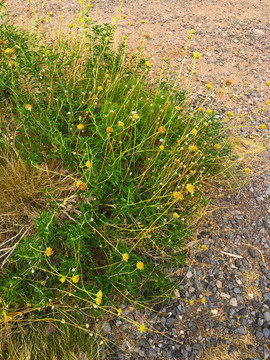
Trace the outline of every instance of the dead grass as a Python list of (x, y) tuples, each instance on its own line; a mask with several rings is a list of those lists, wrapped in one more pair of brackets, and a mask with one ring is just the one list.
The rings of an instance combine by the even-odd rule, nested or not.
[[(256, 342), (256, 340), (249, 331), (245, 336), (239, 336), (235, 339), (229, 336), (224, 339), (230, 340), (230, 345), (222, 343), (218, 344), (216, 347), (212, 348), (212, 346), (209, 350), (205, 350), (202, 357), (205, 360), (243, 360), (243, 358), (249, 357), (253, 358), (254, 356), (248, 348), (248, 344), (254, 345)], [(231, 344), (235, 349), (232, 356), (228, 354), (229, 347)], [(210, 351), (210, 354), (207, 352)]]

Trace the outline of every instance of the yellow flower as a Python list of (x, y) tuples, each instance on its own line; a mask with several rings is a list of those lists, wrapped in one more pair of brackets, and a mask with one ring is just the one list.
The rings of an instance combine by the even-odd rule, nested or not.
[(139, 119), (139, 115), (136, 113), (135, 113), (132, 115), (133, 119), (137, 119), (135, 120)]
[(102, 301), (102, 298), (98, 298), (100, 297), (96, 298), (96, 303), (97, 305), (101, 305)]
[(191, 34), (195, 34), (195, 30), (193, 29), (191, 29), (190, 32)]
[(181, 111), (181, 107), (179, 106), (175, 106), (175, 110), (179, 111), (180, 109)]
[(239, 118), (242, 118), (244, 115), (240, 113), (239, 116)]
[(84, 125), (80, 123), (80, 124), (77, 125), (77, 127), (79, 130), (83, 130), (84, 129)]
[(201, 250), (204, 251), (207, 249), (206, 245), (201, 245)]
[(107, 133), (112, 133), (113, 132), (113, 128), (110, 126), (108, 127), (107, 128)]
[(201, 301), (204, 305), (206, 303), (206, 299), (204, 298), (202, 298)]
[(261, 111), (265, 111), (265, 107), (263, 107), (262, 106)]
[(238, 158), (241, 159), (243, 156), (240, 154), (238, 154)]
[(103, 87), (102, 86), (98, 86), (97, 90), (98, 89), (100, 91), (104, 90), (103, 89)]
[(137, 269), (142, 270), (144, 269), (144, 265), (143, 262), (139, 261), (138, 263), (137, 261)]
[(191, 132), (192, 134), (196, 136), (198, 132), (198, 131), (195, 127)]
[(48, 13), (50, 14), (49, 15), (52, 17), (54, 15), (52, 11)]
[(221, 146), (219, 144), (215, 144), (214, 147), (214, 148), (218, 150), (218, 148), (219, 150)]
[(190, 151), (192, 151), (196, 152), (198, 149), (199, 148), (195, 145), (190, 145), (189, 148)]
[(117, 123), (119, 127), (123, 127), (124, 125), (125, 124), (121, 121), (117, 121), (119, 122)]
[(203, 107), (199, 107), (199, 109), (198, 110), (202, 112), (204, 111), (204, 108)]
[(199, 52), (193, 52), (193, 58), (195, 59), (199, 59), (201, 55)]
[(128, 15), (122, 15), (122, 16), (124, 20), (127, 16)]
[(143, 324), (141, 324), (139, 328), (139, 330), (142, 334), (143, 333), (146, 331), (146, 326)]
[(102, 298), (103, 296), (103, 292), (100, 290), (99, 290), (96, 296), (98, 297), (96, 298)]
[(146, 63), (145, 63), (147, 67), (151, 68), (152, 66), (151, 62), (150, 61), (146, 61)]
[(187, 184), (186, 187), (187, 191), (191, 193), (193, 196), (195, 189), (195, 187), (191, 184)]
[(207, 109), (207, 114), (211, 115), (212, 114), (212, 110), (211, 109)]
[(213, 86), (209, 83), (208, 82), (205, 86), (207, 90), (210, 90), (212, 87)]
[(164, 145), (161, 145), (160, 144), (159, 149), (163, 151), (164, 149)]
[(92, 166), (92, 162), (91, 161), (87, 161), (86, 163), (86, 167), (91, 168)]
[(189, 300), (190, 305), (193, 305), (194, 304), (194, 300), (192, 299)]
[(117, 311), (118, 314), (122, 314), (122, 309), (120, 308), (118, 308)]
[(225, 86), (231, 86), (232, 85), (232, 81), (228, 79), (228, 80), (225, 81)]
[(9, 55), (13, 54), (13, 50), (10, 48), (7, 48), (7, 50), (6, 48), (4, 52), (6, 52), (4, 53)]
[(166, 132), (166, 128), (164, 126), (160, 126), (159, 128), (159, 132), (162, 134), (165, 134)]
[(244, 173), (249, 174), (251, 170), (248, 168), (247, 168), (243, 170), (246, 172)]
[(126, 40), (127, 38), (127, 36), (125, 34), (123, 37), (123, 40)]
[(268, 127), (264, 124), (262, 124), (261, 127), (262, 130), (264, 130)]
[(230, 117), (234, 116), (233, 112), (230, 111), (226, 114)]
[(173, 218), (179, 218), (181, 216), (176, 212), (173, 213)]
[(30, 104), (26, 104), (25, 107), (26, 110), (31, 111), (32, 107)]
[(87, 187), (86, 183), (85, 183), (81, 181), (77, 181), (76, 184), (77, 188), (82, 191), (86, 190), (87, 188)]
[(69, 23), (68, 26), (70, 29), (74, 27), (75, 26), (71, 23)]
[(265, 105), (269, 105), (270, 103), (269, 99), (268, 101), (267, 99), (265, 102)]
[(178, 192), (174, 192), (173, 195), (173, 196), (176, 201), (183, 200), (184, 198), (181, 192), (177, 191)]
[(75, 283), (77, 283), (79, 280), (79, 276), (77, 275), (74, 276), (70, 279)]
[(151, 38), (150, 37), (149, 33), (145, 33), (144, 37), (147, 39)]
[(266, 85), (270, 87), (270, 81), (268, 81), (267, 80)]
[(62, 277), (58, 280), (62, 283), (64, 283), (66, 279), (65, 277)]
[(126, 263), (129, 259), (129, 254), (125, 253), (125, 255), (124, 253), (122, 257), (123, 261), (126, 261)]
[(52, 255), (53, 253), (53, 249), (50, 247), (49, 246), (46, 250), (46, 254), (48, 257)]
[(145, 20), (141, 20), (141, 24), (144, 24), (145, 22)]
[(128, 25), (133, 26), (133, 22), (129, 22), (131, 23)]

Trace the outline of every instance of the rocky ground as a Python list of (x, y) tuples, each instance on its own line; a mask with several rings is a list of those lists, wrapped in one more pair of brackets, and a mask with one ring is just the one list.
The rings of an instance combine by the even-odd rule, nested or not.
[[(270, 203), (269, 150), (253, 156), (251, 171), (251, 181), (239, 191), (227, 192), (226, 196), (214, 199), (207, 215), (201, 219), (194, 241), (187, 247), (189, 256), (187, 268), (178, 270), (174, 277), (179, 283), (169, 306), (160, 304), (150, 310), (135, 311), (129, 306), (123, 307), (123, 314), (131, 320), (142, 321), (152, 330), (142, 334), (128, 321), (116, 316), (103, 322), (102, 328), (115, 353), (104, 357), (112, 359), (225, 359), (265, 360), (270, 359), (270, 272), (269, 268), (270, 248), (269, 234), (270, 224)], [(148, 2), (140, 0), (124, 1), (123, 12), (128, 18), (121, 20), (124, 33), (132, 39), (135, 31), (140, 31), (142, 19), (146, 20), (143, 30), (151, 35), (146, 50), (153, 64), (153, 70), (160, 65), (162, 58), (170, 58), (174, 70), (181, 63), (188, 34), (191, 28), (197, 30), (188, 55), (198, 50), (202, 55), (197, 70), (198, 82), (202, 80), (210, 81), (215, 85), (226, 79), (232, 79), (231, 94), (246, 94), (230, 105), (230, 111), (250, 113), (270, 97), (270, 91), (264, 85), (270, 78), (269, 55), (270, 25), (269, 21), (270, 5), (269, 0), (247, 0), (243, 1), (203, 0), (155, 0)], [(239, 131), (239, 135), (249, 140), (241, 146), (255, 152), (259, 144), (260, 124), (269, 124), (269, 111), (254, 114), (250, 127)], [(99, 0), (97, 4), (97, 20), (111, 22), (119, 5), (118, 1)], [(7, 0), (15, 21), (32, 18), (28, 1)], [(37, 12), (41, 19), (45, 12), (53, 11), (55, 22), (60, 11), (60, 0), (48, 0), (43, 4), (36, 0)], [(75, 0), (63, 1), (64, 24), (69, 23), (79, 6)], [(246, 92), (250, 89), (263, 88), (263, 91)], [(206, 245), (206, 250), (202, 252), (201, 245)], [(194, 300), (194, 304), (189, 303), (190, 298)], [(203, 305), (201, 298), (207, 299)], [(134, 26), (128, 25), (132, 21)]]

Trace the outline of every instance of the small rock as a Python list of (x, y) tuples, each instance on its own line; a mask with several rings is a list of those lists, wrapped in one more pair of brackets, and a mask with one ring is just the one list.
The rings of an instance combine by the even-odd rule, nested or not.
[(236, 328), (234, 331), (235, 334), (246, 335), (246, 332), (243, 326), (239, 326), (241, 327)]
[(265, 327), (263, 330), (263, 335), (265, 339), (266, 339), (270, 338), (270, 332), (269, 328)]
[(216, 285), (217, 288), (220, 289), (222, 288), (222, 282), (219, 280), (217, 280)]
[(212, 311), (211, 309), (211, 312), (213, 315), (217, 315), (218, 314), (218, 310), (217, 309), (213, 309)]
[(235, 298), (231, 298), (230, 301), (230, 305), (236, 307), (237, 307), (237, 299)]
[(192, 278), (193, 275), (191, 271), (189, 269), (186, 275), (186, 276), (188, 279)]

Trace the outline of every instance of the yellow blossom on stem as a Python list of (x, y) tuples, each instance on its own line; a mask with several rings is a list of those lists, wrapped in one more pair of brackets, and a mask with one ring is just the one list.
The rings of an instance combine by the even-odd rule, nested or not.
[(119, 122), (117, 123), (119, 127), (123, 127), (124, 125), (125, 124), (121, 121), (117, 121)]
[(151, 62), (150, 61), (146, 61), (146, 63), (145, 63), (147, 67), (151, 68), (152, 66)]
[(209, 83), (208, 82), (205, 86), (207, 90), (210, 90), (212, 87), (213, 86)]
[(139, 328), (139, 330), (142, 334), (143, 333), (146, 331), (146, 326), (143, 324), (141, 324)]
[(123, 40), (126, 40), (127, 38), (127, 36), (125, 34), (123, 37)]
[(144, 269), (144, 265), (143, 262), (139, 261), (138, 263), (137, 261), (137, 269), (142, 270)]
[(123, 309), (119, 308), (118, 307), (117, 312), (119, 315), (122, 314), (122, 310)]
[(74, 27), (75, 26), (71, 23), (69, 23), (68, 26), (70, 29)]
[(166, 128), (164, 126), (160, 126), (159, 128), (159, 132), (162, 134), (165, 134), (166, 132)]
[(98, 297), (96, 298), (102, 298), (103, 296), (103, 292), (100, 290), (99, 290), (96, 296)]
[(7, 48), (7, 50), (6, 48), (4, 52), (6, 52), (4, 53), (9, 55), (13, 54), (13, 50), (10, 48)]
[(74, 276), (70, 279), (75, 283), (77, 283), (79, 280), (79, 276), (77, 275)]
[(66, 278), (64, 277), (62, 277), (58, 280), (62, 283), (64, 283), (66, 280)]
[(187, 191), (191, 193), (193, 195), (195, 191), (195, 187), (191, 184), (187, 184), (186, 187)]
[(193, 29), (191, 29), (190, 32), (191, 34), (195, 34), (195, 30)]
[(221, 146), (219, 144), (215, 144), (214, 147), (214, 148), (218, 150), (218, 148), (219, 150)]
[(173, 218), (179, 218), (181, 216), (176, 212), (173, 213)]
[(211, 109), (207, 109), (207, 114), (210, 115), (212, 114), (212, 110)]
[(173, 196), (176, 201), (183, 200), (184, 198), (183, 194), (181, 192), (177, 191), (173, 193)]
[(264, 124), (262, 124), (261, 127), (262, 130), (264, 130), (268, 127)]
[(31, 111), (32, 107), (30, 104), (26, 104), (25, 107), (25, 108), (27, 111)]
[(92, 166), (92, 162), (88, 160), (86, 163), (86, 167), (91, 168)]
[(123, 16), (122, 14), (123, 19), (124, 19), (128, 16), (124, 14)]
[(204, 298), (202, 298), (201, 301), (204, 305), (206, 303), (206, 299)]
[(135, 120), (139, 119), (139, 115), (136, 113), (135, 112), (132, 116), (134, 120), (135, 118)]
[(244, 170), (246, 174), (249, 174), (251, 170), (249, 168), (245, 168)]
[(199, 148), (195, 145), (190, 145), (189, 148), (190, 151), (196, 152), (198, 149)]
[(203, 107), (199, 107), (199, 109), (198, 110), (202, 112), (204, 111), (204, 108)]
[(270, 81), (268, 81), (267, 80), (266, 85), (270, 87)]
[(268, 101), (267, 99), (265, 102), (265, 106), (266, 104), (268, 106), (270, 103), (269, 99)]
[(122, 257), (123, 261), (126, 261), (126, 263), (129, 259), (129, 254), (125, 253), (125, 255), (124, 253)]
[(80, 123), (80, 124), (77, 125), (77, 129), (82, 130), (84, 129), (84, 125)]
[(206, 245), (201, 245), (201, 250), (204, 251), (207, 249)]
[(50, 247), (49, 246), (46, 250), (46, 254), (48, 257), (52, 255), (53, 255), (53, 249)]
[(145, 33), (144, 37), (147, 39), (151, 38), (150, 37), (149, 33)]
[(103, 88), (102, 86), (98, 86), (97, 88), (100, 92), (101, 90), (102, 92)]
[(193, 51), (193, 58), (195, 59), (199, 59), (201, 55), (200, 53), (195, 51), (194, 53)]
[(144, 24), (145, 22), (145, 20), (141, 20), (141, 24)]
[(175, 106), (175, 110), (179, 111), (180, 109), (181, 111), (181, 107), (179, 106)]
[(97, 305), (101, 305), (102, 301), (102, 298), (98, 297), (97, 299), (96, 297), (96, 303)]
[(189, 300), (190, 305), (193, 305), (194, 304), (194, 300), (192, 299)]
[(113, 128), (110, 126), (108, 127), (107, 128), (107, 133), (112, 133), (113, 132)]
[(228, 79), (228, 80), (225, 81), (225, 86), (231, 86), (232, 85), (232, 81)]
[(86, 190), (87, 188), (87, 187), (86, 183), (85, 183), (81, 181), (77, 181), (76, 184), (77, 188), (82, 191)]
[(160, 145), (159, 148), (162, 152), (164, 149), (164, 145)]
[(226, 114), (230, 117), (234, 116), (233, 112), (230, 111)]
[(198, 132), (198, 131), (195, 127), (191, 132), (192, 134), (196, 136)]

